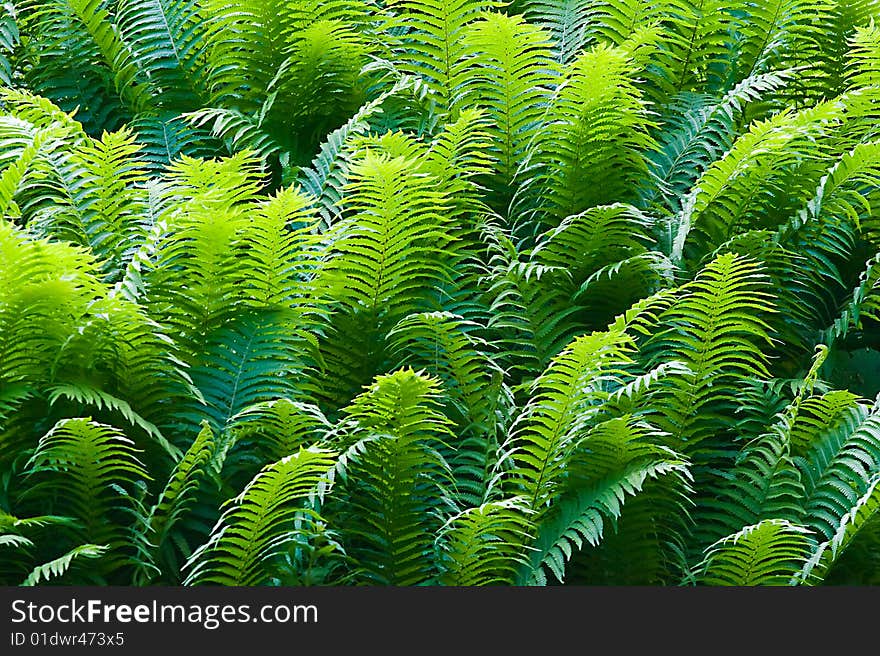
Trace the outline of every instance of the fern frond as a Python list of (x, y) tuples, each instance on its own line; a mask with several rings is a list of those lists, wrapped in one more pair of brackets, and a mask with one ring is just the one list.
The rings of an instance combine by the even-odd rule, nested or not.
[[(339, 227), (332, 248), (338, 255), (330, 258), (325, 270), (331, 295), (348, 306), (363, 305), (366, 312), (398, 314), (401, 308), (411, 307), (416, 295), (427, 285), (443, 276), (442, 255), (449, 238), (443, 234), (444, 218), (442, 213), (448, 202), (443, 191), (436, 190), (431, 176), (419, 172), (417, 163), (402, 157), (393, 158), (367, 153), (364, 158), (352, 166), (348, 209), (355, 215)], [(405, 273), (402, 267), (405, 258)]]
[(628, 201), (632, 196), (632, 188), (647, 171), (647, 164), (643, 153), (655, 145), (647, 131), (652, 125), (642, 93), (635, 84), (636, 69), (628, 53), (619, 47), (596, 46), (578, 57), (572, 64), (553, 104), (550, 124), (543, 128), (534, 158), (538, 185), (549, 198), (544, 203), (555, 224), (563, 218), (596, 205)]
[(674, 59), (667, 73), (667, 82), (671, 91), (678, 92), (707, 87), (711, 90), (721, 89), (727, 82), (731, 53), (731, 33), (736, 33), (736, 16), (725, 0), (698, 0), (694, 2), (686, 2), (676, 6), (678, 13), (675, 22), (676, 37), (670, 40), (669, 46)]
[(183, 550), (183, 560), (178, 560), (174, 551), (184, 544), (175, 527), (188, 513), (208, 472), (209, 463), (214, 455), (215, 437), (207, 423), (203, 423), (201, 430), (187, 451), (175, 466), (164, 488), (144, 519), (142, 531), (137, 535), (143, 542), (141, 571), (134, 576), (144, 585), (152, 580), (157, 573), (172, 578), (180, 569), (180, 565), (190, 554), (192, 550)]
[(763, 585), (790, 585), (791, 579), (803, 566), (815, 542), (809, 529), (784, 520), (770, 519), (745, 527), (739, 531), (718, 541), (707, 550), (705, 559), (696, 570), (695, 576), (698, 583), (705, 585), (752, 586)]
[(12, 85), (13, 65), (10, 58), (20, 41), (20, 34), (17, 22), (17, 12), (15, 6), (12, 2), (4, 2), (0, 10), (0, 46), (0, 84), (7, 86)]
[(571, 301), (572, 283), (566, 267), (549, 266), (526, 260), (507, 232), (496, 226), (487, 224), (483, 237), (489, 244), (490, 259), (480, 282), (490, 300), (487, 328), (500, 345), (502, 367), (526, 379), (538, 374), (562, 348), (583, 329), (574, 319), (580, 308)]
[[(430, 300), (450, 277), (453, 245), (446, 212), (451, 202), (446, 192), (436, 187), (436, 176), (420, 171), (419, 161), (410, 157), (375, 154), (369, 150), (352, 165), (347, 208), (351, 217), (334, 226), (326, 262), (316, 283), (343, 312), (333, 322), (334, 333), (321, 345), (327, 371), (332, 371), (327, 393), (339, 399), (351, 398), (351, 393), (375, 375), (385, 356), (385, 334), (404, 316), (412, 312), (436, 309), (439, 302)], [(351, 349), (359, 341), (368, 348)]]
[(443, 571), (439, 581), (445, 585), (468, 586), (513, 584), (517, 566), (526, 560), (526, 551), (534, 528), (531, 523), (529, 510), (517, 498), (506, 500), (486, 503), (478, 507), (469, 508), (449, 519), (441, 530), (438, 541)]
[(425, 79), (438, 96), (438, 102), (443, 109), (449, 109), (454, 97), (462, 85), (466, 64), (465, 57), (468, 53), (464, 40), (467, 25), (479, 17), (482, 12), (499, 6), (494, 0), (393, 0), (388, 4), (399, 11), (401, 24), (408, 30), (403, 42), (407, 50), (402, 59), (401, 65), (404, 70)]
[(880, 475), (875, 475), (870, 481), (864, 494), (840, 520), (833, 536), (828, 540), (818, 545), (796, 577), (797, 581), (809, 584), (823, 581), (838, 560), (863, 530), (875, 523), (880, 509)]
[(75, 559), (81, 558), (94, 559), (101, 558), (109, 548), (105, 545), (84, 544), (76, 547), (60, 557), (35, 568), (21, 584), (23, 586), (33, 586), (38, 585), (43, 581), (48, 581), (62, 576), (70, 569)]
[(143, 205), (142, 192), (139, 186), (147, 177), (137, 157), (140, 149), (130, 131), (124, 129), (116, 133), (105, 133), (101, 140), (81, 149), (76, 156), (84, 170), (87, 179), (82, 181), (83, 193), (76, 200), (84, 209), (87, 223), (84, 227), (92, 251), (107, 262), (106, 266), (118, 269), (126, 264), (132, 248), (137, 247), (143, 236), (143, 227), (140, 221)]
[(321, 496), (331, 487), (335, 453), (322, 449), (303, 449), (263, 468), (239, 495), (230, 501), (207, 542), (192, 554), (185, 567), (189, 572), (184, 585), (218, 584), (223, 585), (251, 585), (270, 584), (273, 575), (270, 565), (299, 534), (319, 532), (322, 520), (313, 508), (313, 500)]
[(234, 416), (229, 422), (228, 431), (231, 435), (228, 455), (224, 461), (224, 473), (226, 477), (237, 477), (243, 472), (251, 472), (255, 468), (280, 459), (295, 452), (300, 448), (332, 442), (330, 436), (333, 426), (320, 409), (311, 403), (283, 398), (253, 404)]
[(565, 577), (566, 566), (573, 554), (589, 546), (595, 547), (602, 541), (607, 524), (614, 526), (624, 510), (625, 498), (642, 493), (645, 480), (668, 476), (681, 479), (677, 482), (668, 482), (670, 487), (682, 487), (687, 491), (690, 475), (687, 462), (670, 450), (653, 443), (653, 429), (627, 416), (600, 422), (580, 439), (570, 455), (562, 496), (543, 512), (537, 528), (537, 536), (528, 568), (520, 572), (520, 581), (533, 583), (545, 580), (545, 570), (551, 572), (562, 583)]
[(111, 82), (116, 93), (131, 113), (136, 114), (150, 107), (153, 103), (146, 76), (141, 72), (130, 50), (123, 40), (111, 13), (112, 6), (104, 0), (55, 0), (45, 3), (28, 0), (25, 5), (29, 19), (39, 26), (41, 40), (48, 48), (57, 49), (70, 48), (73, 52), (67, 53), (72, 59), (77, 50)]
[(339, 219), (346, 180), (349, 174), (349, 163), (346, 157), (346, 144), (355, 137), (364, 135), (371, 129), (371, 119), (375, 120), (385, 113), (386, 102), (398, 95), (404, 95), (409, 92), (417, 92), (419, 81), (408, 76), (401, 76), (392, 87), (366, 103), (344, 124), (329, 133), (309, 166), (301, 168), (299, 172), (298, 181), (305, 193), (310, 194), (322, 218), (322, 228), (327, 229)]
[[(531, 256), (546, 266), (567, 267), (575, 284), (580, 284), (602, 267), (642, 253), (652, 241), (651, 234), (653, 223), (651, 218), (636, 208), (626, 204), (617, 203), (610, 205), (598, 206), (565, 218), (560, 224), (543, 235)], [(576, 262), (572, 262), (572, 254), (577, 254)]]
[(164, 110), (151, 113), (141, 113), (127, 125), (137, 136), (137, 140), (142, 146), (140, 156), (150, 173), (154, 175), (162, 173), (173, 161), (182, 155), (199, 158), (211, 158), (221, 151), (221, 144), (208, 131), (194, 127), (186, 120), (184, 115)]
[(863, 329), (866, 321), (880, 321), (880, 254), (870, 259), (860, 277), (859, 283), (853, 291), (849, 301), (843, 307), (833, 323), (822, 332), (821, 338), (824, 343), (831, 345), (838, 339), (844, 338), (852, 329)]
[(489, 492), (489, 482), (498, 457), (497, 412), (509, 400), (510, 392), (503, 383), (503, 372), (490, 356), (489, 345), (478, 336), (482, 326), (451, 313), (435, 312), (410, 315), (397, 324), (388, 335), (390, 352), (399, 366), (406, 365), (423, 369), (442, 380), (447, 397), (444, 404), (447, 415), (455, 421), (460, 432), (460, 441), (455, 449), (446, 454), (454, 475), (457, 490), (460, 496), (478, 504), (484, 500)]
[[(183, 388), (174, 389), (183, 379), (172, 359), (167, 336), (131, 302), (112, 296), (98, 278), (97, 264), (92, 256), (68, 244), (28, 239), (24, 232), (0, 221), (0, 279), (4, 286), (0, 295), (0, 358), (0, 380), (5, 385), (22, 386), (61, 406), (62, 395), (75, 402), (91, 404), (95, 410), (104, 407), (133, 423), (160, 442), (162, 429), (158, 422), (166, 406), (175, 403)], [(52, 389), (62, 391), (53, 396)]]
[(465, 37), (465, 43), (473, 58), (462, 94), (470, 103), (487, 109), (491, 122), (488, 130), (492, 140), (490, 151), (494, 170), (486, 186), (493, 191), (494, 206), (500, 211), (505, 211), (513, 195), (516, 174), (526, 157), (530, 146), (540, 128), (544, 112), (543, 105), (549, 101), (553, 85), (558, 81), (559, 73), (553, 63), (549, 34), (517, 17), (489, 12), (480, 20), (471, 24)]
[(77, 518), (80, 525), (71, 529), (71, 534), (96, 544), (106, 545), (108, 552), (96, 576), (106, 576), (129, 562), (131, 518), (127, 516), (135, 504), (128, 490), (150, 478), (132, 442), (114, 427), (94, 422), (87, 418), (61, 420), (41, 439), (29, 461), (27, 474), (31, 481), (23, 496), (30, 503)]
[(223, 430), (235, 414), (256, 403), (283, 396), (297, 394), (291, 378), (311, 365), (316, 345), (310, 336), (297, 327), (297, 314), (287, 312), (243, 312), (206, 336), (206, 341), (193, 363), (190, 373), (194, 385), (200, 390), (206, 406), (195, 404), (180, 413), (191, 425), (197, 425), (203, 417), (207, 417), (215, 430)]
[(434, 537), (444, 523), (450, 478), (448, 465), (438, 450), (450, 436), (449, 421), (438, 410), (439, 387), (436, 380), (408, 369), (402, 369), (392, 374), (381, 376), (345, 410), (357, 425), (356, 435), (364, 435), (359, 448), (349, 449), (345, 471), (335, 490), (334, 507), (327, 506), (327, 516), (339, 527), (343, 545), (357, 567), (358, 578), (375, 585), (414, 585), (431, 581), (438, 573), (434, 557)]
[(152, 93), (159, 105), (170, 110), (185, 111), (203, 103), (206, 99), (205, 65), (206, 61), (205, 22), (198, 5), (179, 0), (122, 0), (115, 9), (116, 21), (121, 38), (132, 53), (132, 58), (139, 72), (149, 78)]
[(767, 519), (782, 519), (798, 523), (803, 513), (804, 487), (801, 474), (792, 461), (789, 442), (790, 417), (785, 416), (772, 426), (772, 431), (755, 439), (744, 447), (733, 468), (725, 479), (718, 482), (718, 490), (702, 499), (696, 515), (695, 537), (694, 542), (702, 548), (726, 535), (734, 533), (741, 527), (754, 524)]
[(522, 4), (522, 15), (531, 23), (539, 26), (549, 32), (552, 38), (552, 45), (556, 61), (564, 65), (569, 64), (590, 42), (593, 36), (589, 30), (591, 19), (595, 18), (598, 9), (594, 0), (525, 0)]
[(851, 36), (849, 44), (848, 61), (846, 80), (850, 88), (880, 87), (880, 26), (872, 20), (870, 24), (858, 27)]
[(566, 468), (583, 433), (589, 426), (590, 422), (601, 410), (601, 401), (608, 397), (603, 387), (624, 373), (624, 367), (630, 363), (633, 346), (632, 338), (620, 331), (613, 330), (605, 333), (594, 333), (577, 338), (559, 355), (533, 384), (530, 401), (512, 429), (511, 435), (514, 467), (511, 484), (522, 493), (529, 507), (537, 511), (543, 511), (563, 489)]
[(804, 404), (802, 413), (804, 428), (797, 438), (794, 461), (802, 473), (805, 490), (803, 505), (805, 510), (804, 521), (827, 539), (831, 539), (843, 517), (857, 504), (873, 477), (880, 469), (880, 417), (875, 410), (868, 412), (862, 407), (857, 406), (839, 410), (824, 399), (817, 399), (815, 404)]
[(673, 447), (690, 455), (702, 440), (717, 432), (717, 424), (711, 419), (732, 411), (738, 384), (750, 377), (767, 376), (766, 359), (761, 349), (772, 344), (764, 318), (773, 312), (773, 296), (766, 290), (768, 280), (757, 263), (733, 254), (719, 256), (702, 271), (695, 280), (682, 286), (683, 295), (659, 316), (659, 327), (642, 349), (653, 365), (670, 358), (681, 362), (693, 373), (667, 379), (669, 396), (658, 386), (658, 395), (652, 402), (658, 426), (671, 434)]
[(748, 104), (753, 103), (784, 86), (787, 76), (774, 72), (752, 76), (742, 81), (720, 98), (706, 94), (686, 93), (677, 96), (666, 110), (669, 118), (663, 125), (659, 138), (659, 148), (649, 156), (651, 178), (645, 180), (642, 196), (644, 206), (660, 201), (666, 210), (676, 212), (687, 193), (704, 171), (730, 148), (739, 128), (738, 119)]
[(738, 26), (738, 38), (736, 46), (736, 56), (731, 60), (737, 79), (743, 79), (757, 72), (763, 72), (772, 68), (791, 68), (801, 63), (811, 65), (810, 56), (814, 57), (820, 52), (816, 28), (830, 23), (835, 2), (828, 0), (771, 0), (767, 2), (751, 4)]
[(492, 388), (493, 382), (502, 372), (488, 355), (489, 345), (477, 335), (481, 326), (450, 313), (433, 312), (410, 315), (397, 324), (388, 335), (392, 352), (398, 356), (400, 363), (424, 367), (443, 381), (444, 389), (451, 399), (463, 427), (484, 426), (497, 400), (487, 397), (487, 390)]
[(49, 405), (54, 404), (59, 398), (65, 398), (101, 410), (105, 409), (117, 412), (125, 418), (132, 425), (140, 428), (151, 437), (157, 440), (173, 459), (177, 459), (181, 453), (169, 443), (155, 424), (148, 421), (132, 409), (129, 403), (102, 390), (90, 387), (82, 383), (75, 384), (62, 384), (51, 386), (48, 396)]
[(678, 227), (672, 254), (674, 262), (685, 254), (686, 239), (695, 243), (690, 247), (701, 254), (727, 240), (735, 234), (748, 229), (771, 228), (783, 223), (779, 215), (788, 209), (784, 204), (799, 196), (791, 186), (798, 183), (809, 189), (811, 180), (809, 174), (796, 178), (793, 171), (804, 171), (808, 162), (820, 159), (823, 154), (821, 147), (816, 147), (817, 141), (842, 119), (842, 103), (829, 101), (798, 112), (785, 110), (766, 120), (753, 122), (747, 133), (738, 138), (728, 152), (705, 171), (684, 203), (677, 221)]

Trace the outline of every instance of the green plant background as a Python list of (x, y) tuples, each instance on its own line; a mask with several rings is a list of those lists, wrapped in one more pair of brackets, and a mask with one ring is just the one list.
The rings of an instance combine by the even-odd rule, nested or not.
[(514, 0), (24, 0), (1, 3), (0, 36), (0, 583), (163, 585), (795, 585), (880, 583), (880, 32), (875, 0)]

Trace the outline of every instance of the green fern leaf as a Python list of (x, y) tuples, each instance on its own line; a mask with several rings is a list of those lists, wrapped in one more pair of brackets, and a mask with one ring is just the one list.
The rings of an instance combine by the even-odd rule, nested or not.
[(320, 449), (302, 449), (298, 452), (265, 467), (236, 498), (231, 499), (207, 542), (192, 554), (185, 567), (190, 570), (183, 585), (219, 584), (224, 585), (258, 585), (271, 583), (272, 575), (271, 563), (283, 552), (286, 545), (297, 538), (297, 534), (320, 531), (321, 518), (312, 507), (313, 500), (323, 495), (331, 484), (334, 453)]
[(744, 528), (737, 532), (720, 540), (707, 550), (706, 557), (697, 569), (696, 580), (703, 585), (753, 586), (762, 585), (789, 585), (792, 578), (803, 566), (815, 542), (810, 531), (804, 527), (782, 520), (769, 519)]

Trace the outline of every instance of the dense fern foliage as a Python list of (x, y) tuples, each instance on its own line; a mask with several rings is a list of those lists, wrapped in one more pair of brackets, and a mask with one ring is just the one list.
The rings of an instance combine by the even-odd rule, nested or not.
[(877, 0), (198, 0), (13, 0), (0, 8), (0, 583), (131, 585), (799, 585), (880, 583), (880, 29)]

